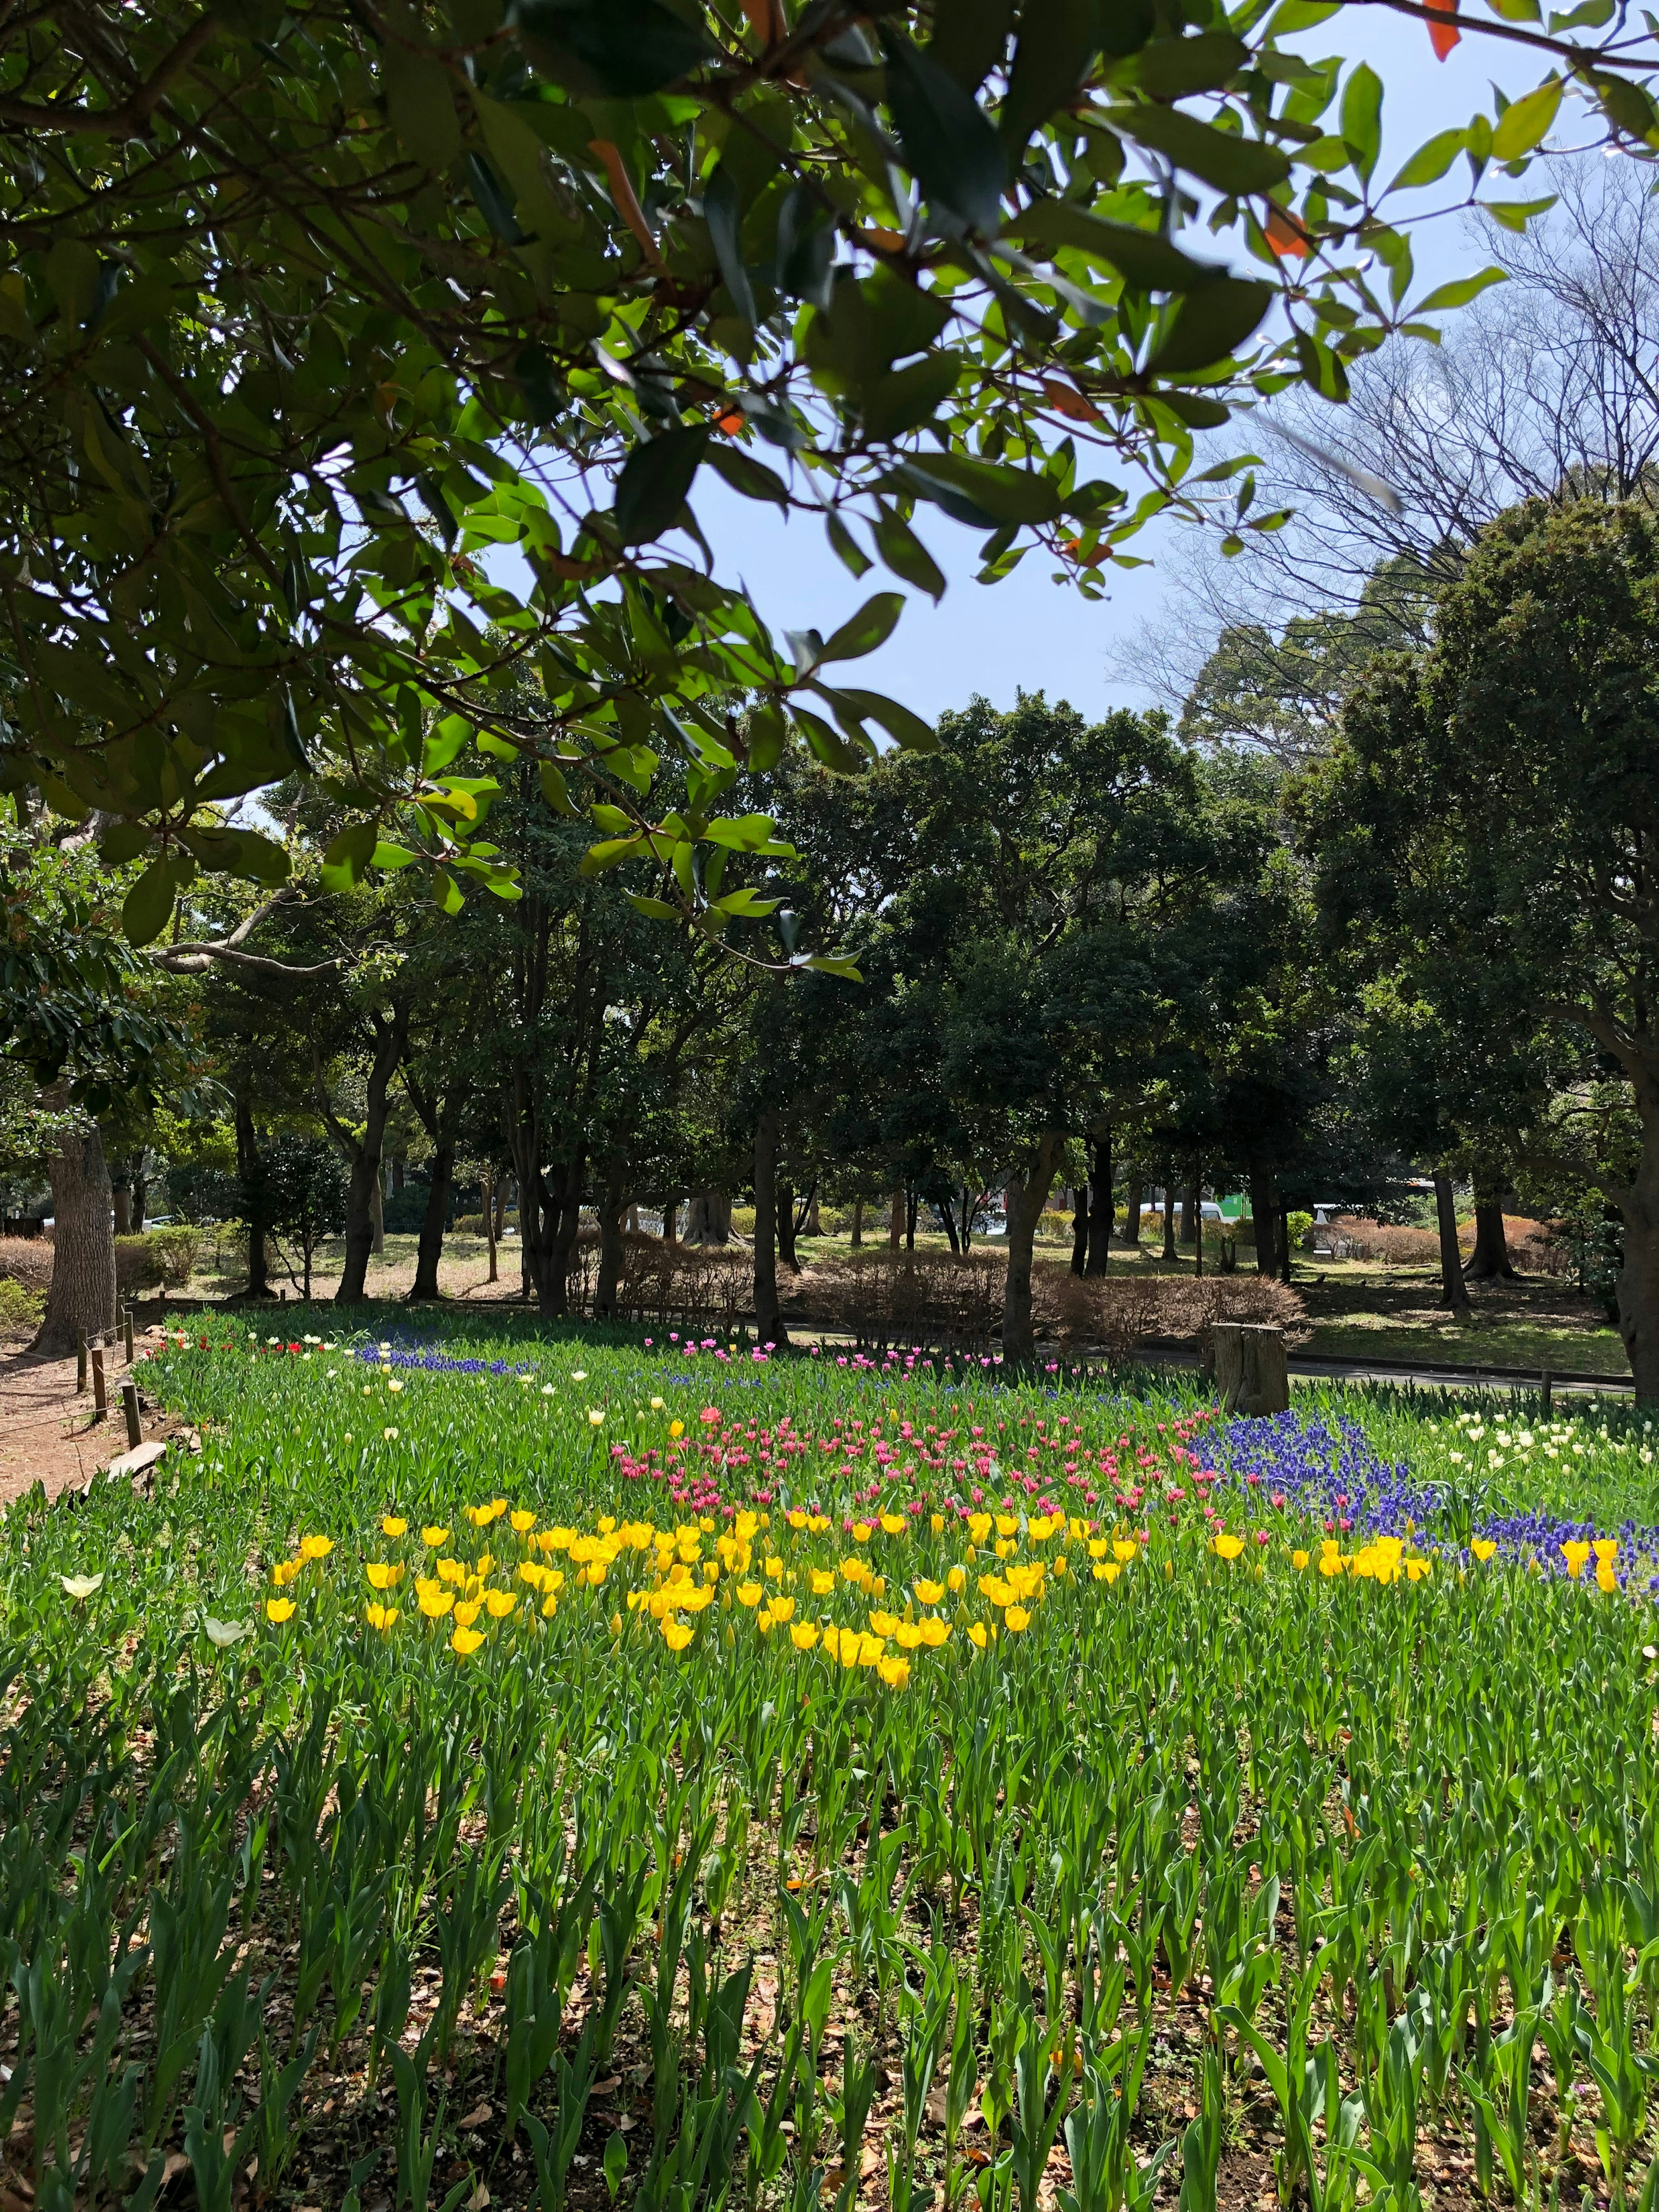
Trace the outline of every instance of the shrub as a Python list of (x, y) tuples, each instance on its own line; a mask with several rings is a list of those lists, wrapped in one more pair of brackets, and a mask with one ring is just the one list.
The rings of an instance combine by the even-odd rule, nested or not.
[(1305, 1341), (1310, 1333), (1304, 1303), (1294, 1289), (1273, 1279), (1250, 1274), (1197, 1278), (1129, 1274), (1119, 1278), (1085, 1279), (1051, 1265), (1033, 1269), (1034, 1312), (1039, 1331), (1068, 1345), (1102, 1343), (1114, 1356), (1127, 1357), (1139, 1345), (1158, 1339), (1193, 1342), (1207, 1358), (1217, 1321), (1280, 1326), (1293, 1344)]
[(44, 1292), (30, 1287), (12, 1275), (0, 1276), (0, 1338), (31, 1337), (39, 1327), (44, 1310)]
[(43, 1298), (50, 1283), (54, 1247), (46, 1237), (38, 1238), (0, 1237), (0, 1279), (15, 1283), (31, 1293)]
[(192, 1225), (177, 1225), (114, 1238), (118, 1292), (124, 1295), (159, 1287), (180, 1288), (188, 1283), (193, 1273), (201, 1232)]

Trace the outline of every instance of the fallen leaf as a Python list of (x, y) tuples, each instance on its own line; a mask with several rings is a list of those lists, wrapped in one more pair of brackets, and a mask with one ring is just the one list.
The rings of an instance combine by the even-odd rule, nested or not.
[(594, 2084), (591, 2094), (595, 2096), (602, 2096), (614, 2093), (620, 2086), (621, 2076), (614, 2075)]
[(458, 2122), (459, 2128), (463, 2131), (481, 2128), (493, 2118), (493, 2108), (488, 2101), (481, 2104)]
[(866, 2145), (863, 2150), (860, 2161), (860, 2179), (867, 2180), (882, 2167), (883, 2161), (881, 2151), (874, 2145)]
[[(166, 2186), (173, 2179), (188, 2169), (189, 2162), (187, 2156), (181, 2151), (174, 2150), (167, 2154), (163, 2167), (162, 2185)], [(295, 2212), (308, 2212), (308, 2208), (298, 2207)]]

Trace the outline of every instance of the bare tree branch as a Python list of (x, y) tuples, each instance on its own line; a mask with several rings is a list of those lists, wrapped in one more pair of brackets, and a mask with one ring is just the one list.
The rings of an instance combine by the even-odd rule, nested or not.
[(246, 951), (241, 948), (256, 927), (278, 908), (289, 904), (299, 896), (291, 887), (285, 887), (247, 916), (222, 939), (187, 941), (149, 948), (148, 957), (167, 973), (181, 975), (207, 973), (216, 963), (287, 979), (302, 979), (333, 971), (341, 964), (338, 957), (311, 966), (298, 966)]

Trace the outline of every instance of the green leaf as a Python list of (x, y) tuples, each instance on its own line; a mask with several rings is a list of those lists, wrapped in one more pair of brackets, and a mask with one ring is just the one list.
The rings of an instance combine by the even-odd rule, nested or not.
[(122, 908), (122, 928), (126, 939), (135, 946), (147, 945), (161, 934), (172, 915), (178, 886), (175, 865), (171, 856), (164, 854), (149, 865), (126, 894)]
[(1551, 78), (1519, 99), (1512, 101), (1492, 126), (1492, 158), (1501, 162), (1516, 160), (1536, 149), (1553, 125), (1560, 104), (1564, 87), (1559, 78)]
[(1401, 168), (1389, 187), (1389, 191), (1421, 186), (1437, 181), (1446, 173), (1457, 155), (1467, 149), (1467, 135), (1461, 128), (1439, 132), (1418, 149)]
[(1659, 114), (1646, 90), (1627, 78), (1613, 74), (1592, 76), (1595, 91), (1606, 115), (1615, 128), (1644, 143), (1653, 143), (1659, 126)]
[(907, 161), (928, 198), (952, 210), (968, 225), (989, 236), (997, 229), (1007, 171), (1002, 147), (987, 115), (954, 78), (884, 19), (879, 27), (887, 64), (887, 96)]
[(149, 849), (153, 842), (153, 833), (145, 823), (131, 821), (118, 821), (107, 826), (100, 835), (99, 848), (105, 863), (111, 866), (118, 866), (130, 862)]
[(587, 878), (607, 870), (645, 848), (646, 841), (642, 835), (629, 837), (619, 837), (598, 842), (587, 850), (580, 864), (580, 872)]
[(383, 49), (382, 74), (388, 118), (406, 155), (423, 168), (446, 170), (461, 149), (461, 131), (447, 70), (433, 53), (408, 46), (392, 37)]
[(891, 590), (873, 594), (849, 620), (839, 627), (821, 647), (817, 656), (820, 662), (860, 657), (878, 648), (892, 634), (904, 606), (904, 595)]
[(859, 545), (849, 530), (838, 515), (832, 512), (826, 515), (826, 530), (832, 547), (837, 556), (856, 579), (868, 573), (873, 563)]
[(773, 502), (787, 512), (789, 502), (788, 489), (776, 472), (742, 448), (720, 437), (710, 440), (705, 459), (732, 489), (746, 498)]
[(346, 891), (364, 879), (370, 866), (380, 835), (373, 823), (354, 823), (337, 834), (325, 850), (319, 877), (324, 889), (332, 891)]
[(1063, 508), (1064, 493), (1052, 478), (1024, 470), (955, 453), (928, 453), (916, 457), (906, 473), (945, 485), (966, 496), (993, 523), (1032, 524), (1052, 520)]
[(439, 868), (433, 870), (434, 901), (440, 911), (447, 915), (453, 915), (461, 911), (464, 905), (463, 896), (453, 876), (446, 870)]
[(374, 868), (396, 871), (414, 864), (420, 856), (415, 852), (399, 844), (382, 840), (376, 843), (371, 856), (371, 865)]
[(1479, 203), (1484, 211), (1505, 229), (1518, 234), (1524, 233), (1529, 221), (1552, 209), (1557, 203), (1557, 195), (1550, 195), (1529, 201), (1485, 202)]
[(1113, 82), (1133, 84), (1153, 99), (1170, 100), (1224, 87), (1246, 63), (1249, 51), (1244, 41), (1231, 31), (1208, 30), (1194, 36), (1152, 40), (1134, 58), (1113, 70)]
[(775, 911), (782, 902), (781, 899), (763, 897), (754, 886), (742, 886), (713, 902), (718, 910), (742, 918), (762, 918)]
[(1096, 12), (1091, 0), (1028, 0), (1022, 9), (1013, 62), (999, 119), (1000, 134), (1013, 166), (1017, 166), (1030, 134), (1073, 98), (1097, 50)]
[(1281, 151), (1261, 142), (1223, 132), (1178, 110), (1146, 103), (1108, 110), (1107, 121), (1139, 143), (1152, 148), (1223, 193), (1238, 195), (1261, 191), (1286, 180), (1291, 173), (1291, 161)]
[(930, 421), (957, 386), (965, 364), (955, 352), (945, 351), (927, 355), (919, 361), (879, 376), (859, 395), (859, 407), (864, 429), (868, 437), (878, 441), (890, 441)]
[(565, 778), (558, 766), (550, 761), (544, 760), (538, 763), (539, 779), (544, 799), (562, 815), (574, 817), (578, 811), (569, 797)]
[(939, 750), (939, 740), (934, 728), (908, 708), (885, 696), (862, 690), (845, 689), (838, 694), (858, 714), (878, 723), (903, 750), (933, 752)]
[(624, 544), (639, 544), (654, 539), (673, 525), (684, 507), (710, 438), (708, 427), (670, 430), (634, 447), (622, 470), (617, 489), (614, 514), (617, 532)]
[(703, 182), (703, 212), (724, 283), (738, 316), (752, 328), (758, 317), (751, 285), (742, 258), (739, 234), (741, 212), (738, 184), (732, 173), (721, 163)]
[(1159, 234), (1100, 217), (1071, 202), (1050, 198), (1036, 201), (1009, 225), (1004, 234), (1019, 243), (1048, 249), (1073, 247), (1113, 267), (1127, 282), (1142, 290), (1184, 292), (1212, 281), (1221, 271), (1192, 258)]
[(943, 596), (946, 581), (924, 544), (897, 513), (884, 502), (879, 508), (873, 532), (878, 556), (894, 574), (928, 592), (936, 602)]
[(851, 775), (863, 768), (866, 757), (862, 750), (845, 738), (822, 717), (796, 704), (792, 705), (792, 717), (813, 754), (835, 774)]
[(1014, 16), (1013, 0), (952, 0), (952, 5), (934, 11), (932, 35), (927, 51), (929, 58), (949, 72), (969, 94), (975, 94), (1002, 58)]
[(642, 894), (629, 892), (626, 895), (636, 909), (649, 918), (660, 921), (678, 921), (684, 919), (682, 910), (668, 902)]
[(1381, 148), (1382, 88), (1381, 79), (1367, 64), (1360, 63), (1351, 71), (1344, 89), (1340, 109), (1340, 135), (1352, 153), (1355, 168), (1363, 179), (1369, 181)]
[(776, 702), (769, 699), (759, 702), (750, 708), (744, 726), (749, 770), (755, 774), (764, 773), (775, 766), (781, 757), (788, 729), (784, 714)]
[(1507, 280), (1507, 272), (1493, 265), (1471, 276), (1442, 284), (1423, 300), (1414, 304), (1411, 311), (1414, 314), (1452, 309), (1464, 306), (1492, 286)]
[(819, 954), (806, 956), (797, 963), (800, 966), (857, 982), (862, 981), (862, 975), (854, 960), (849, 956)]
[(514, 13), (519, 39), (536, 67), (583, 96), (629, 100), (642, 97), (695, 72), (713, 51), (702, 33), (656, 0), (522, 0)]
[(473, 198), (491, 230), (507, 246), (524, 244), (526, 236), (511, 202), (487, 162), (476, 151), (467, 151), (465, 166)]
[(1276, 295), (1276, 288), (1266, 281), (1224, 278), (1188, 295), (1181, 302), (1172, 323), (1146, 367), (1154, 376), (1192, 374), (1228, 358), (1254, 332), (1266, 315)]

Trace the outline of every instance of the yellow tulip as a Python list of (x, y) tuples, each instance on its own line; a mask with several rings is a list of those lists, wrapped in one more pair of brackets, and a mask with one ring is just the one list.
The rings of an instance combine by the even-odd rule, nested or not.
[(812, 1650), (819, 1640), (819, 1632), (815, 1623), (803, 1622), (793, 1626), (790, 1631), (791, 1639), (795, 1648), (804, 1651)]
[(915, 1649), (923, 1642), (920, 1625), (905, 1622), (895, 1622), (891, 1633), (902, 1650), (908, 1651)]
[(458, 1626), (470, 1629), (476, 1621), (482, 1607), (477, 1601), (464, 1601), (454, 1603), (453, 1616)]
[(365, 1607), (366, 1617), (370, 1626), (383, 1633), (390, 1631), (399, 1617), (399, 1608), (393, 1607), (388, 1607), (370, 1601)]
[(966, 1570), (958, 1565), (951, 1568), (948, 1571), (946, 1579), (949, 1590), (953, 1594), (960, 1595), (966, 1587)]
[(377, 1562), (369, 1562), (365, 1565), (366, 1577), (371, 1588), (378, 1591), (385, 1591), (395, 1586), (402, 1578), (404, 1571), (402, 1565)]
[(1483, 1563), (1491, 1559), (1495, 1553), (1497, 1547), (1496, 1542), (1492, 1540), (1483, 1538), (1477, 1538), (1473, 1540), (1470, 1547), (1476, 1559)]
[(1591, 1550), (1600, 1566), (1610, 1568), (1615, 1564), (1619, 1549), (1618, 1540), (1611, 1538), (1605, 1538), (1592, 1540)]
[(736, 1594), (738, 1601), (746, 1607), (754, 1608), (764, 1594), (763, 1585), (750, 1582), (746, 1582), (737, 1585)]
[(1297, 1549), (1292, 1552), (1291, 1558), (1293, 1568), (1299, 1571), (1305, 1569), (1310, 1562), (1310, 1554), (1305, 1549)]
[(483, 1602), (491, 1617), (497, 1619), (505, 1618), (514, 1611), (518, 1601), (515, 1593), (492, 1589), (485, 1592)]
[(1616, 1571), (1608, 1563), (1597, 1563), (1596, 1577), (1598, 1587), (1605, 1593), (1611, 1594), (1618, 1589), (1619, 1584)]
[(904, 1533), (908, 1524), (904, 1516), (895, 1514), (884, 1514), (880, 1518), (880, 1526), (884, 1533), (890, 1537), (896, 1537)]
[(703, 1585), (690, 1588), (677, 1600), (680, 1610), (694, 1613), (699, 1613), (708, 1608), (713, 1602), (714, 1592), (708, 1586)]
[(774, 1594), (770, 1602), (770, 1610), (774, 1620), (781, 1623), (790, 1621), (794, 1612), (796, 1601), (793, 1597)]
[(922, 1644), (930, 1648), (939, 1648), (947, 1642), (952, 1632), (951, 1625), (933, 1614), (923, 1619), (917, 1626)]
[(1017, 1516), (999, 1514), (994, 1520), (997, 1532), (1000, 1538), (1006, 1539), (1015, 1536), (1018, 1530), (1018, 1522)]
[(684, 1424), (681, 1419), (676, 1419), (670, 1422), (668, 1432), (672, 1439), (678, 1439), (684, 1433)]
[(300, 1548), (301, 1556), (307, 1560), (320, 1560), (329, 1556), (334, 1547), (332, 1540), (324, 1535), (308, 1535), (301, 1539)]
[(422, 1527), (420, 1533), (422, 1544), (435, 1550), (447, 1542), (450, 1533), (448, 1527)]
[(268, 1619), (274, 1623), (280, 1625), (291, 1618), (296, 1609), (295, 1601), (289, 1599), (270, 1599), (266, 1601), (265, 1610)]
[(1011, 1605), (1006, 1610), (1004, 1615), (1004, 1626), (1011, 1633), (1020, 1633), (1030, 1625), (1030, 1614), (1024, 1607), (1018, 1605)]
[(1577, 1579), (1590, 1554), (1590, 1546), (1587, 1541), (1570, 1540), (1563, 1543), (1560, 1548), (1566, 1563), (1570, 1577)]
[(1213, 1538), (1212, 1547), (1218, 1557), (1228, 1561), (1237, 1559), (1244, 1549), (1243, 1539), (1223, 1532)]
[(550, 1596), (556, 1595), (562, 1589), (565, 1577), (563, 1571), (544, 1569), (541, 1573), (540, 1586), (544, 1592)]
[(899, 1625), (894, 1615), (878, 1610), (871, 1612), (869, 1618), (870, 1632), (885, 1639), (891, 1637)]
[(556, 1593), (550, 1590), (544, 1596), (540, 1610), (543, 1616), (546, 1618), (552, 1618), (556, 1613), (558, 1600)]
[(823, 1644), (826, 1654), (832, 1658), (839, 1657), (841, 1632), (838, 1627), (830, 1624), (823, 1630)]
[(1432, 1569), (1432, 1561), (1424, 1558), (1412, 1557), (1404, 1561), (1409, 1581), (1415, 1583), (1429, 1576)]
[(919, 1578), (913, 1586), (914, 1593), (918, 1602), (927, 1606), (936, 1606), (941, 1602), (945, 1595), (945, 1587), (943, 1583)]
[(1103, 1537), (1089, 1540), (1087, 1549), (1091, 1559), (1099, 1560), (1105, 1557), (1109, 1548), (1109, 1540)]
[(902, 1656), (889, 1656), (879, 1660), (878, 1670), (883, 1683), (890, 1688), (898, 1689), (908, 1686), (910, 1674), (910, 1662)]
[(1119, 1539), (1114, 1541), (1113, 1547), (1115, 1556), (1121, 1563), (1127, 1565), (1133, 1562), (1138, 1555), (1139, 1545), (1134, 1540)]
[(1115, 1560), (1097, 1563), (1092, 1569), (1093, 1579), (1105, 1582), (1109, 1587), (1119, 1577), (1122, 1571), (1121, 1565)]
[(480, 1632), (466, 1626), (457, 1626), (450, 1640), (451, 1648), (460, 1656), (465, 1657), (477, 1651), (483, 1644), (485, 1639)]
[(382, 1518), (381, 1525), (382, 1532), (389, 1538), (401, 1538), (406, 1532), (408, 1525), (406, 1519), (393, 1516), (388, 1516)]
[(935, 1512), (930, 1516), (930, 1526), (932, 1533), (936, 1535), (941, 1534), (945, 1528), (945, 1517), (942, 1513)]
[(694, 1631), (690, 1625), (672, 1618), (665, 1618), (661, 1624), (661, 1632), (669, 1650), (677, 1652), (684, 1650), (692, 1640)]
[(272, 1581), (276, 1588), (281, 1589), (295, 1579), (301, 1571), (305, 1563), (302, 1559), (276, 1563), (272, 1569)]
[(521, 1535), (528, 1533), (534, 1527), (535, 1516), (534, 1512), (518, 1508), (510, 1515), (511, 1525), (514, 1531)]
[(865, 1544), (868, 1542), (873, 1531), (873, 1524), (861, 1521), (854, 1522), (851, 1534), (855, 1543)]
[(1339, 1553), (1332, 1551), (1322, 1552), (1318, 1565), (1321, 1574), (1328, 1578), (1336, 1577), (1341, 1575), (1346, 1563)]
[(967, 1522), (970, 1540), (976, 1546), (981, 1545), (988, 1535), (992, 1527), (992, 1516), (983, 1513), (975, 1513), (969, 1516)]
[(969, 1627), (968, 1633), (970, 1640), (977, 1649), (985, 1650), (988, 1643), (988, 1630), (983, 1623), (975, 1620)]

